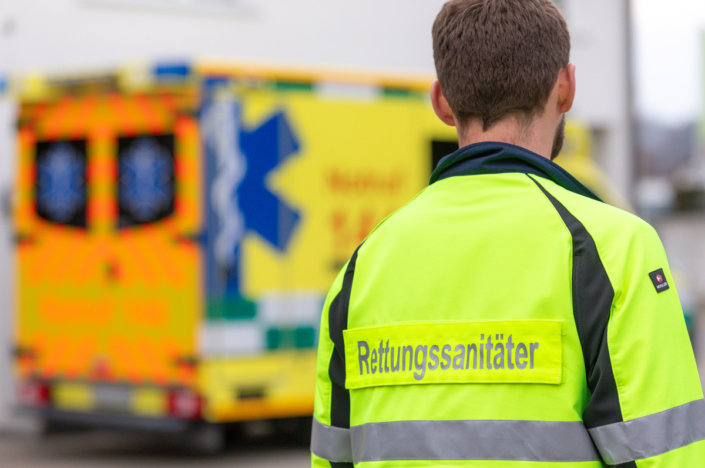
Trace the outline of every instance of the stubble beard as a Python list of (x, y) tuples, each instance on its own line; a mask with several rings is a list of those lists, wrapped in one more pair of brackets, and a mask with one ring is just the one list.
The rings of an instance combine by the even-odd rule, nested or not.
[(563, 147), (565, 138), (565, 126), (566, 128), (565, 114), (561, 120), (560, 124), (559, 124), (555, 134), (551, 154), (551, 161), (554, 161), (559, 155)]

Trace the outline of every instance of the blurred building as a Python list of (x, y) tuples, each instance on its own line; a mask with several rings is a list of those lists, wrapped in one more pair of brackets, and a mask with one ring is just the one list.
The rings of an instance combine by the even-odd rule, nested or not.
[(572, 39), (572, 61), (577, 66), (577, 96), (572, 116), (581, 120), (592, 129), (593, 133), (596, 159), (612, 181), (625, 197), (631, 199), (634, 173), (633, 146), (632, 95), (630, 37), (630, 1), (596, 0), (588, 2), (577, 0), (563, 0), (562, 4), (571, 29)]
[[(433, 72), (430, 29), (433, 21), (444, 0), (359, 0), (352, 2), (269, 0), (6, 0), (0, 3), (0, 76), (37, 72), (70, 73), (74, 71), (111, 68), (139, 60), (146, 61), (203, 58), (270, 62), (293, 65)], [(629, 9), (627, 0), (557, 1), (566, 14), (573, 34), (573, 60), (578, 70), (578, 95), (573, 116), (593, 130), (596, 158), (618, 189), (628, 197), (631, 193), (633, 175), (629, 35)], [(4, 214), (0, 219), (0, 351), (0, 424), (8, 424), (11, 389), (9, 362), (12, 283), (12, 231)], [(14, 108), (9, 96), (0, 101), (0, 193), (7, 193), (13, 178), (13, 154)]]
[[(696, 356), (701, 363), (705, 362), (705, 323), (701, 318), (705, 303), (705, 199), (705, 113), (698, 122), (685, 123), (679, 127), (668, 127), (653, 123), (640, 125), (639, 152), (639, 172), (643, 178), (638, 183), (637, 200), (642, 207), (642, 211), (658, 231), (668, 254), (671, 267), (681, 272), (681, 277), (676, 277), (681, 301), (686, 312), (689, 308), (694, 319)], [(701, 38), (702, 95), (705, 100), (705, 31)], [(701, 111), (705, 112), (705, 102)]]

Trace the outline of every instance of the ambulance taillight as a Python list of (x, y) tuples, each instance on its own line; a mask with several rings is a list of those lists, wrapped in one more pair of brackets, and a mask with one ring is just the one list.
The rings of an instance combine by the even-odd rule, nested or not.
[(51, 402), (51, 389), (48, 383), (37, 381), (23, 381), (17, 387), (17, 398), (20, 406), (35, 408), (41, 408), (49, 406)]
[(203, 399), (197, 394), (188, 390), (174, 390), (168, 393), (168, 404), (169, 414), (173, 417), (184, 420), (195, 420), (200, 418), (202, 414)]

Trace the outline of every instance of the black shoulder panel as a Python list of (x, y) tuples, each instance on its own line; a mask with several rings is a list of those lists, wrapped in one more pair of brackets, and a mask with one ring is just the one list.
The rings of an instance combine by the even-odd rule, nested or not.
[(583, 415), (583, 421), (588, 429), (623, 421), (616, 384), (611, 364), (607, 342), (607, 329), (614, 296), (614, 290), (599, 256), (595, 242), (582, 223), (574, 216), (554, 197), (543, 188), (540, 183), (531, 178), (552, 204), (571, 233), (573, 248), (573, 269), (572, 273), (573, 311), (585, 362), (588, 386), (592, 395)]
[[(330, 337), (335, 346), (329, 365), (329, 373), (332, 383), (331, 410), (331, 426), (346, 428), (350, 428), (350, 393), (345, 387), (346, 370), (343, 331), (347, 328), (350, 298), (357, 257), (360, 247), (358, 247), (352, 256), (345, 271), (341, 290), (331, 303), (329, 311), (329, 329)], [(353, 468), (353, 463), (331, 463), (332, 468)]]
[[(634, 461), (630, 461), (632, 462), (623, 463), (625, 464), (614, 465), (614, 468), (637, 468), (636, 462)], [(332, 467), (335, 468), (339, 468), (337, 467)]]

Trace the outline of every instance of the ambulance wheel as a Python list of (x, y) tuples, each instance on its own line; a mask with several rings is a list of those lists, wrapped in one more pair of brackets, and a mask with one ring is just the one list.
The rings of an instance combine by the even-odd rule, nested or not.
[(46, 438), (62, 432), (62, 428), (56, 423), (46, 418), (39, 418), (37, 421), (37, 435), (42, 438)]
[(56, 435), (66, 433), (84, 431), (87, 429), (79, 426), (72, 426), (68, 424), (59, 422), (46, 418), (42, 418), (37, 421), (37, 427), (38, 429), (37, 434), (39, 437), (46, 438)]
[(193, 447), (197, 452), (208, 455), (213, 455), (221, 453), (224, 451), (226, 444), (225, 432), (223, 426), (215, 424), (203, 423), (193, 428), (191, 439)]

